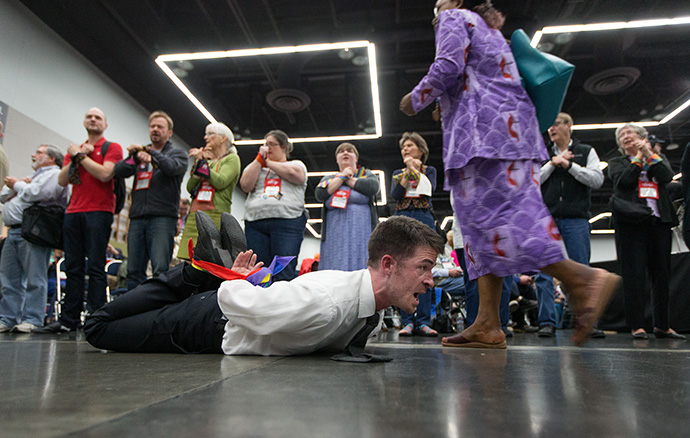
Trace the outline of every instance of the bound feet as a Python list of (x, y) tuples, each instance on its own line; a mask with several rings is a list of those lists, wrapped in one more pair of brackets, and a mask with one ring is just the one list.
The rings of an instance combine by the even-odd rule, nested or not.
[(207, 214), (202, 211), (197, 211), (195, 215), (198, 233), (196, 245), (194, 248), (194, 259), (211, 263), (228, 268), (232, 267), (234, 261), (239, 253), (245, 251), (247, 246), (243, 230), (235, 218), (227, 212), (223, 212), (221, 216), (221, 226), (219, 230), (211, 218)]

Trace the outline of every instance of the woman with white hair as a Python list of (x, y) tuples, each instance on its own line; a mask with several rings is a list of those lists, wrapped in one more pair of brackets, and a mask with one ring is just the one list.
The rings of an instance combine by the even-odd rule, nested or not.
[(669, 163), (653, 151), (647, 137), (647, 131), (641, 126), (630, 123), (616, 129), (616, 140), (623, 155), (609, 160), (608, 175), (614, 185), (611, 204), (615, 228), (616, 249), (623, 279), (626, 318), (634, 339), (647, 339), (645, 319), (647, 272), (651, 277), (653, 288), (652, 294), (654, 333), (655, 337), (683, 340), (684, 336), (678, 334), (669, 327), (669, 290), (671, 245), (672, 239), (671, 228), (677, 224), (678, 220), (666, 187), (674, 176)]
[(241, 189), (248, 194), (245, 206), (245, 231), (247, 244), (264, 264), (269, 265), (275, 256), (295, 256), (286, 268), (275, 276), (273, 280), (289, 280), (296, 277), (296, 259), (300, 251), (307, 219), (304, 197), (307, 185), (307, 168), (301, 160), (287, 160), (294, 147), (285, 132), (278, 130), (271, 130), (265, 136), (265, 144), (261, 146), (255, 159), (244, 169), (240, 182)]
[[(221, 123), (212, 123), (206, 126), (204, 139), (206, 145), (202, 148), (191, 148), (188, 156), (195, 159), (187, 185), (187, 190), (192, 196), (190, 213), (200, 210), (206, 212), (213, 220), (216, 225), (220, 227), (221, 212), (231, 212), (231, 208), (233, 191), (239, 179), (241, 167), (240, 160), (234, 145), (234, 137), (232, 131), (225, 125)], [(189, 214), (182, 237), (177, 258), (189, 259), (188, 244), (190, 237), (196, 244), (197, 230), (194, 214)]]

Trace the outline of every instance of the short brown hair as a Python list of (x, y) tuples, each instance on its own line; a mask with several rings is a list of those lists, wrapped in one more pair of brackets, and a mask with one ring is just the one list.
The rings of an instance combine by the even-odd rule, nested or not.
[(167, 113), (163, 111), (158, 110), (151, 113), (148, 119), (149, 125), (153, 119), (156, 118), (164, 118), (167, 122), (169, 131), (170, 130), (172, 130), (174, 125), (172, 119)]
[(390, 255), (398, 258), (402, 255), (405, 259), (410, 256), (420, 247), (432, 247), (438, 254), (444, 251), (444, 243), (441, 237), (427, 225), (415, 219), (404, 216), (393, 216), (386, 221), (378, 224), (371, 235), (368, 244), (368, 251), (369, 255), (367, 265), (374, 268), (378, 267), (383, 255)]
[(426, 164), (429, 154), (429, 150), (428, 146), (426, 142), (422, 136), (416, 132), (404, 132), (399, 142), (400, 149), (402, 150), (404, 142), (408, 140), (413, 141), (422, 153), (422, 163)]
[(345, 143), (342, 143), (336, 148), (335, 153), (336, 158), (337, 156), (340, 152), (345, 151), (353, 152), (356, 156), (357, 160), (359, 159), (359, 154), (357, 148), (352, 144), (347, 142), (343, 142)]
[(285, 147), (286, 157), (290, 158), (290, 154), (294, 148), (293, 144), (289, 140), (288, 134), (283, 131), (275, 129), (277, 130), (272, 130), (267, 133), (264, 137), (265, 140), (269, 136), (273, 136), (277, 141), (280, 145)]

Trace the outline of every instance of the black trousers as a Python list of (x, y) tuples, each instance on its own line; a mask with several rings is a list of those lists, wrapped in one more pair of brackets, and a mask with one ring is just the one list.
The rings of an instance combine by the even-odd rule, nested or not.
[(221, 345), (225, 321), (217, 302), (217, 289), (221, 281), (199, 271), (195, 275), (201, 278), (197, 283), (186, 281), (182, 272), (187, 264), (183, 263), (156, 278), (150, 279), (99, 309), (87, 321), (84, 327), (87, 341), (96, 348), (124, 352), (155, 353), (222, 353)]
[(672, 236), (670, 227), (666, 224), (662, 224), (657, 218), (652, 217), (635, 223), (625, 223), (617, 221), (615, 238), (617, 253), (622, 275), (625, 300), (625, 310), (627, 322), (631, 329), (645, 328), (645, 310), (647, 302), (647, 274), (651, 277), (652, 285), (653, 323), (656, 328), (663, 330), (669, 329), (669, 295), (671, 248)]

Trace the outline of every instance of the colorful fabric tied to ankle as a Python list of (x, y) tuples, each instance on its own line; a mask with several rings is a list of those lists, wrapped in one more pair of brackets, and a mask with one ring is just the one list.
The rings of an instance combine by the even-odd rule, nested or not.
[(249, 282), (253, 285), (265, 288), (271, 285), (273, 276), (285, 269), (295, 256), (276, 256), (268, 267), (262, 267), (254, 270), (248, 274), (240, 274), (226, 267), (209, 262), (194, 259), (193, 241), (190, 239), (188, 245), (189, 255), (193, 266), (224, 280), (245, 280)]

